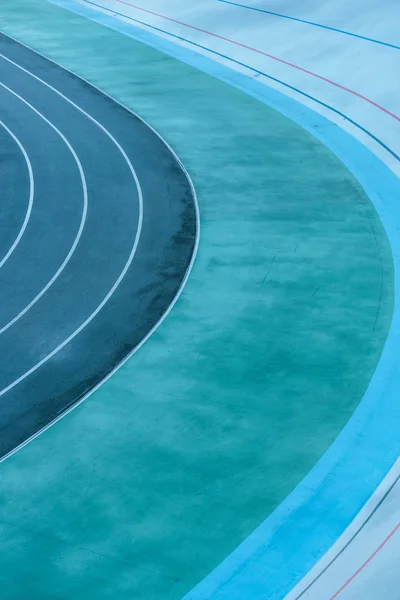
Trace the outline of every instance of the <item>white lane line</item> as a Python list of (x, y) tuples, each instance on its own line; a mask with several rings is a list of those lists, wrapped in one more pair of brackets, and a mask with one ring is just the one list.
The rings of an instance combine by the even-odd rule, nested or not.
[(23, 155), (27, 165), (29, 177), (29, 183), (30, 187), (28, 205), (24, 220), (19, 232), (16, 238), (4, 257), (0, 262), (0, 269), (5, 264), (15, 250), (24, 234), (31, 216), (34, 199), (34, 177), (31, 163), (28, 155), (23, 145), (14, 133), (7, 127), (3, 121), (0, 121), (0, 124), (7, 132), (17, 144)]
[(87, 219), (88, 201), (88, 195), (86, 179), (82, 165), (75, 151), (67, 139), (54, 124), (49, 121), (46, 117), (26, 100), (4, 84), (0, 82), (0, 86), (16, 97), (26, 105), (36, 114), (48, 124), (60, 137), (69, 149), (74, 158), (79, 170), (83, 191), (83, 208), (79, 228), (73, 243), (66, 257), (57, 271), (46, 285), (22, 311), (0, 329), (0, 335), (8, 329), (33, 307), (32, 306), (41, 298), (61, 274), (71, 258), (79, 242)]
[(172, 154), (188, 180), (192, 193), (196, 216), (196, 234), (194, 247), (191, 259), (184, 277), (178, 290), (173, 300), (165, 312), (147, 334), (102, 380), (86, 393), (79, 401), (75, 403), (49, 423), (9, 452), (0, 458), (0, 464), (41, 435), (74, 410), (94, 393), (105, 383), (140, 349), (162, 324), (174, 307), (182, 293), (186, 285), (194, 265), (198, 252), (200, 240), (200, 211), (199, 204), (195, 188), (192, 180), (186, 168), (175, 151), (161, 135), (148, 123), (139, 115), (99, 88), (70, 70), (65, 68), (55, 61), (32, 49), (25, 44), (8, 35), (7, 37), (26, 49), (51, 63), (75, 77), (83, 81), (88, 85), (117, 104), (130, 113), (152, 131), (168, 149)]
[[(124, 267), (116, 281), (103, 300), (89, 317), (67, 338), (33, 367), (0, 391), (0, 397), (8, 392), (33, 373), (49, 360), (78, 335), (97, 315), (112, 296), (125, 276), (131, 264), (136, 252), (142, 230), (143, 218), (143, 196), (139, 180), (135, 171), (128, 157), (123, 149), (111, 133), (90, 115), (72, 101), (50, 85), (32, 73), (0, 53), (0, 57), (12, 64), (44, 85), (55, 92), (73, 106), (101, 129), (113, 142), (118, 148), (128, 165), (135, 183), (137, 189), (139, 202), (139, 214), (137, 230), (132, 248), (127, 261)], [(32, 107), (31, 107), (36, 113), (41, 114)], [(27, 105), (27, 102), (21, 98)]]

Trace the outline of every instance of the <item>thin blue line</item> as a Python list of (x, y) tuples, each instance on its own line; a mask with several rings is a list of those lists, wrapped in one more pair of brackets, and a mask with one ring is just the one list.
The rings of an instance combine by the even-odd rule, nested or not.
[(346, 35), (392, 48), (400, 50), (400, 46), (365, 36), (364, 36), (333, 27), (310, 21), (278, 13), (271, 11), (234, 2), (230, 0), (216, 0), (219, 2), (246, 9), (294, 21), (329, 30), (337, 32)]
[(294, 91), (328, 109), (341, 117), (362, 131), (376, 142), (388, 152), (400, 163), (400, 156), (373, 134), (365, 128), (340, 111), (295, 87), (285, 82), (251, 66), (200, 44), (192, 41), (188, 39), (129, 16), (111, 9), (109, 9), (89, 0), (84, 0), (85, 3), (94, 6), (110, 13), (140, 24), (159, 32), (204, 50), (248, 69), (256, 74), (261, 75)]

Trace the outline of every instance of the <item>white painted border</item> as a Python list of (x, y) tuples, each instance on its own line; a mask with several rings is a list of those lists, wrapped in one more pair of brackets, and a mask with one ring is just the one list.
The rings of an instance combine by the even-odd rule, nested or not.
[(29, 195), (28, 204), (23, 223), (16, 238), (11, 246), (0, 262), (0, 268), (6, 263), (20, 242), (24, 234), (30, 218), (32, 211), (34, 199), (34, 190), (35, 188), (33, 171), (31, 163), (27, 152), (23, 145), (15, 134), (6, 126), (4, 122), (0, 120), (0, 124), (12, 138), (16, 143), (21, 151), (27, 165), (28, 171), (30, 188)]
[[(73, 243), (66, 257), (56, 272), (50, 280), (25, 308), (20, 312), (0, 329), (0, 335), (6, 331), (25, 314), (26, 314), (46, 292), (56, 280), (63, 271), (74, 253), (82, 234), (86, 223), (88, 207), (88, 193), (86, 180), (83, 167), (74, 149), (68, 140), (54, 124), (50, 121), (38, 110), (25, 99), (10, 88), (4, 84), (0, 82), (0, 86), (2, 87), (21, 101), (36, 114), (56, 132), (68, 148), (72, 155), (77, 165), (80, 175), (83, 192), (83, 208), (79, 227)], [(2, 395), (2, 391), (0, 391), (0, 396)]]

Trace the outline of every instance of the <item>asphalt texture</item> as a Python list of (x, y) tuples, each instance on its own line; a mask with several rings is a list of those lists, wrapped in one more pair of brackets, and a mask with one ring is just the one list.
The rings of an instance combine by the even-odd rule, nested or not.
[(1, 197), (0, 220), (0, 354), (3, 360), (0, 375), (0, 456), (5, 455), (56, 418), (97, 384), (135, 348), (163, 315), (176, 295), (190, 263), (196, 239), (196, 212), (191, 184), (173, 153), (145, 123), (111, 99), (80, 79), (5, 36), (0, 34), (0, 118), (4, 125), (0, 130), (0, 173)]

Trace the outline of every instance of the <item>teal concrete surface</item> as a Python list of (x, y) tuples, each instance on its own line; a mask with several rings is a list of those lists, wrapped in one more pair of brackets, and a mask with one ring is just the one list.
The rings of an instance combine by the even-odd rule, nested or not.
[(247, 537), (295, 487), (334, 440), (360, 401), (377, 364), (389, 327), (393, 302), (393, 277), (390, 250), (381, 223), (363, 190), (343, 164), (317, 140), (286, 118), (247, 95), (157, 51), (40, 0), (18, 0), (0, 8), (1, 29), (82, 76), (140, 114), (168, 140), (189, 170), (197, 191), (201, 214), (202, 235), (198, 256), (186, 288), (170, 315), (147, 343), (105, 385), (69, 415), (0, 466), (0, 581), (7, 600), (56, 598), (176, 600), (185, 594)]

